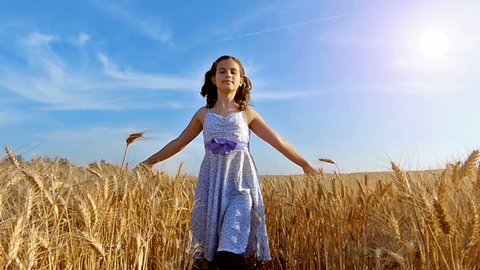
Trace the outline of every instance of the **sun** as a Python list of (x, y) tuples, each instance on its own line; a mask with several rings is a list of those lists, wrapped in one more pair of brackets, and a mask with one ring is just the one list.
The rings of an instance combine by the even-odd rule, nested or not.
[(450, 48), (450, 41), (448, 36), (442, 30), (436, 29), (428, 29), (420, 34), (419, 39), (419, 48), (422, 53), (427, 57), (431, 59), (439, 59), (445, 56), (448, 52)]

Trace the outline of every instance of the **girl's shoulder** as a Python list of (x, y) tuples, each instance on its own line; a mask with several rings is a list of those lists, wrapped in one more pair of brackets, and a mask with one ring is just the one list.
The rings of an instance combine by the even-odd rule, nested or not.
[(203, 117), (209, 110), (206, 106), (202, 106), (204, 107), (199, 108), (197, 112), (197, 114), (201, 114)]
[(194, 114), (193, 119), (200, 122), (203, 126), (203, 121), (208, 111), (208, 108), (204, 106), (197, 110), (198, 111)]
[(248, 124), (249, 124), (254, 120), (259, 117), (259, 115), (254, 109), (249, 106), (243, 111), (243, 112)]

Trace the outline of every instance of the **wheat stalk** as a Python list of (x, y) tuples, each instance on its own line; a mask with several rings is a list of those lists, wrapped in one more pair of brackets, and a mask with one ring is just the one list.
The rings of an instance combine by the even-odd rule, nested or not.
[(144, 269), (144, 250), (145, 242), (143, 238), (139, 232), (136, 236), (137, 250), (137, 270), (141, 270)]
[(23, 241), (21, 234), (23, 230), (24, 226), (23, 221), (23, 216), (17, 219), (16, 223), (12, 232), (10, 238), (8, 245), (7, 256), (7, 261), (6, 266), (8, 267), (12, 262), (16, 260), (17, 256)]
[(24, 216), (26, 221), (28, 222), (30, 219), (32, 211), (33, 206), (34, 194), (32, 190), (31, 189), (27, 189), (27, 194), (25, 198), (24, 210), (25, 212)]
[[(369, 174), (366, 181), (364, 174), (343, 174), (342, 178), (350, 181), (338, 182), (339, 176), (332, 174), (331, 178), (261, 177), (272, 260), (253, 269), (362, 269), (366, 268), (439, 269), (449, 268), (473, 269), (478, 261), (475, 256), (480, 250), (480, 221), (477, 198), (476, 179), (467, 167), (475, 166), (475, 158), (469, 157), (466, 161), (447, 168), (441, 177), (441, 171), (435, 172), (428, 178), (412, 172), (408, 174), (395, 165), (389, 174)], [(0, 180), (15, 177), (22, 180), (13, 185), (0, 184), (0, 269), (100, 269), (189, 269), (192, 264), (188, 215), (194, 207), (195, 178), (184, 177), (181, 172), (171, 177), (138, 170), (133, 174), (118, 174), (119, 166), (92, 167), (94, 171), (40, 159), (19, 164), (21, 173), (17, 173), (10, 159), (0, 165)], [(52, 216), (52, 209), (42, 194), (47, 194), (63, 209), (58, 219)], [(75, 189), (50, 188), (58, 180)], [(457, 186), (453, 179), (455, 174), (469, 180)], [(51, 183), (43, 174), (55, 179)]]
[(124, 202), (127, 197), (128, 193), (128, 178), (124, 178), (123, 181), (123, 185), (122, 196), (121, 201)]
[(181, 177), (182, 173), (183, 162), (181, 162), (177, 170), (177, 172), (176, 177), (179, 178)]
[(104, 179), (103, 190), (103, 199), (105, 203), (107, 202), (110, 194), (110, 190), (109, 179), (107, 178), (102, 178)]
[(474, 201), (470, 199), (468, 204), (472, 214), (472, 222), (470, 228), (470, 232), (468, 236), (468, 238), (464, 247), (462, 251), (462, 257), (465, 257), (468, 253), (478, 241), (478, 240), (480, 236), (480, 215), (477, 207)]
[(434, 198), (433, 205), (436, 214), (437, 220), (443, 233), (448, 234), (452, 233), (451, 232), (451, 220), (449, 216), (447, 214), (444, 207), (442, 205), (439, 200), (435, 199)]
[(92, 229), (91, 228), (91, 217), (90, 212), (87, 208), (83, 200), (78, 199), (78, 209), (82, 218), (83, 222), (88, 229), (91, 234)]
[(318, 160), (322, 162), (328, 163), (336, 165), (336, 164), (332, 159), (324, 158), (319, 158)]
[(389, 255), (393, 258), (395, 262), (401, 266), (401, 268), (402, 270), (405, 266), (405, 259), (398, 253), (392, 251), (386, 250)]
[(0, 217), (2, 217), (2, 215), (4, 207), (4, 199), (3, 201), (4, 191), (2, 190), (0, 190)]
[(395, 176), (395, 182), (400, 191), (406, 194), (410, 195), (412, 194), (411, 189), (409, 184), (408, 179), (406, 175), (395, 162), (391, 162), (391, 166)]
[(461, 179), (469, 175), (474, 171), (477, 166), (480, 155), (480, 150), (474, 150), (469, 156), (460, 169), (459, 174), (459, 178)]
[(34, 269), (37, 258), (37, 251), (39, 244), (37, 239), (38, 231), (38, 230), (34, 229), (30, 234), (27, 251), (27, 264), (25, 268), (28, 269)]
[(90, 194), (87, 194), (87, 201), (89, 206), (91, 222), (92, 228), (97, 223), (99, 214), (98, 213), (97, 207), (95, 202), (92, 198)]
[(17, 169), (20, 169), (20, 163), (9, 146), (7, 145), (5, 145), (5, 150), (9, 158), (9, 159), (14, 165)]
[(93, 174), (99, 178), (100, 180), (102, 177), (102, 175), (94, 170), (90, 168), (86, 168), (88, 172), (92, 173)]
[(402, 245), (404, 244), (402, 240), (401, 232), (400, 231), (400, 227), (398, 223), (398, 221), (392, 213), (388, 219), (390, 222), (391, 227), (393, 231), (393, 235), (396, 242)]
[(22, 171), (26, 177), (29, 183), (33, 186), (34, 190), (38, 192), (47, 199), (48, 203), (52, 206), (55, 211), (56, 216), (58, 213), (58, 208), (55, 203), (50, 193), (44, 187), (42, 182), (38, 176), (39, 175), (37, 175), (26, 170), (22, 170)]
[(319, 158), (318, 160), (321, 162), (328, 163), (334, 165), (337, 169), (337, 170), (340, 174), (340, 170), (339, 167), (332, 159), (324, 158)]
[(133, 143), (135, 141), (143, 137), (146, 131), (142, 131), (144, 132), (139, 132), (130, 134), (127, 138), (126, 141), (126, 145), (122, 161), (121, 166), (122, 170), (124, 166), (124, 164), (128, 150), (129, 145)]
[(100, 257), (105, 258), (106, 254), (102, 244), (90, 234), (87, 232), (82, 232), (83, 239), (85, 239), (89, 245), (90, 246), (93, 248)]

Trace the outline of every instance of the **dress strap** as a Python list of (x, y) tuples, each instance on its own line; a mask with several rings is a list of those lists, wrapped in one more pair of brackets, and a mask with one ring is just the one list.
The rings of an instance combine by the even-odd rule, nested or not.
[(207, 108), (206, 106), (207, 111), (204, 116), (204, 123), (205, 121), (205, 120), (208, 116), (210, 113), (210, 108)]

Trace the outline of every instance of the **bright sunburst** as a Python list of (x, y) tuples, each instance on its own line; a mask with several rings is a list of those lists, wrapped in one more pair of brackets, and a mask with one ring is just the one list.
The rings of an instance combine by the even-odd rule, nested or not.
[(438, 29), (428, 29), (421, 33), (419, 40), (419, 47), (422, 53), (427, 57), (433, 59), (438, 59), (444, 57), (448, 53), (450, 46), (450, 41), (448, 36), (442, 31)]

